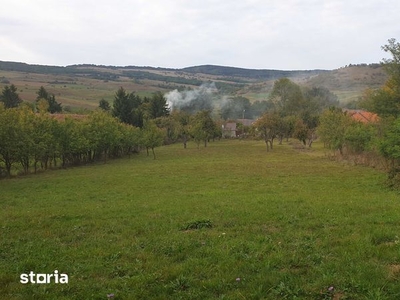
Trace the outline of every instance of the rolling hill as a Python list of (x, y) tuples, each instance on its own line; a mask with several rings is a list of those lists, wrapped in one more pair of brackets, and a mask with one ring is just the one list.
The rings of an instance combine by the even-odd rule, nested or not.
[(335, 70), (295, 70), (291, 71), (275, 70), (260, 70), (211, 65), (196, 66), (179, 69), (131, 66), (104, 66), (83, 64), (62, 67), (58, 66), (32, 65), (24, 63), (0, 61), (0, 88), (12, 83), (16, 85), (23, 100), (34, 101), (36, 97), (36, 93), (40, 86), (44, 86), (48, 91), (56, 96), (57, 101), (62, 103), (67, 110), (86, 109), (93, 109), (98, 106), (99, 100), (104, 99), (112, 102), (116, 90), (122, 86), (129, 91), (133, 91), (142, 96), (147, 96), (156, 91), (166, 92), (176, 89), (180, 90), (197, 87), (206, 82), (214, 82), (221, 93), (229, 95), (240, 95), (248, 98), (252, 101), (266, 99), (273, 86), (274, 81), (284, 76), (299, 84), (309, 86), (324, 86), (336, 94), (343, 103), (357, 99), (366, 88), (375, 88), (380, 86), (386, 81), (386, 76), (379, 64), (349, 66)]

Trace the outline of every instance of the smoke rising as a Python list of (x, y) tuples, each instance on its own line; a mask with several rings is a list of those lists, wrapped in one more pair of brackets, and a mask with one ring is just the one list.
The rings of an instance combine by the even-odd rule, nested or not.
[[(221, 94), (218, 90), (214, 82), (210, 83), (205, 83), (198, 87), (190, 90), (186, 90), (182, 91), (174, 90), (165, 94), (164, 96), (167, 101), (168, 106), (173, 110), (175, 109), (185, 111), (191, 114), (194, 114), (199, 111), (204, 110), (210, 110), (214, 116), (223, 118), (224, 119), (233, 119), (248, 118), (250, 119), (261, 114), (265, 109), (265, 104), (258, 107), (253, 106), (249, 101), (249, 100), (243, 97), (233, 97)], [(262, 103), (258, 102), (257, 106)]]
[(192, 90), (186, 90), (182, 91), (174, 90), (165, 94), (164, 98), (165, 97), (169, 106), (172, 110), (177, 109), (185, 111), (192, 113), (202, 110), (213, 110), (215, 106), (214, 105), (217, 100), (218, 96), (218, 91), (214, 83), (205, 83), (199, 87)]

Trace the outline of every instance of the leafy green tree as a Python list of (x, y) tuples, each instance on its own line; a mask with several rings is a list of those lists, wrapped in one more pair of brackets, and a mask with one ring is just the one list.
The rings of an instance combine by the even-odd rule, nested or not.
[(273, 143), (278, 134), (281, 129), (280, 127), (282, 118), (276, 113), (274, 112), (266, 112), (259, 118), (256, 121), (253, 125), (257, 131), (264, 140), (266, 144), (266, 147), (267, 151), (272, 150), (273, 148)]
[(389, 52), (393, 57), (389, 59), (384, 59), (382, 63), (386, 72), (390, 77), (382, 88), (375, 90), (367, 90), (364, 94), (360, 103), (360, 106), (383, 117), (387, 117), (391, 116), (396, 117), (400, 117), (400, 44), (394, 39), (389, 39), (388, 44), (381, 47), (385, 52)]
[(154, 148), (161, 146), (163, 142), (164, 136), (164, 135), (163, 131), (154, 124), (154, 122), (149, 121), (147, 122), (146, 122), (143, 128), (142, 137), (142, 142), (144, 146), (145, 146), (147, 151), (147, 155), (149, 155), (149, 153), (148, 149), (151, 149), (153, 154), (153, 159), (156, 159), (155, 151)]
[(296, 138), (302, 142), (304, 146), (307, 144), (307, 139), (309, 135), (309, 132), (307, 126), (303, 121), (303, 120), (299, 118), (296, 121), (293, 134), (293, 137)]
[(384, 137), (379, 144), (379, 150), (382, 155), (387, 158), (391, 160), (393, 165), (399, 165), (400, 161), (400, 119), (396, 119), (392, 124), (388, 130), (384, 133)]
[(122, 123), (118, 123), (119, 127), (120, 137), (119, 147), (121, 147), (121, 151), (123, 155), (130, 155), (130, 154), (135, 152), (139, 152), (139, 148), (143, 139), (142, 136), (142, 132), (138, 127), (134, 127), (130, 125)]
[(20, 163), (23, 168), (23, 172), (28, 175), (32, 157), (33, 158), (35, 150), (34, 132), (35, 132), (34, 124), (36, 117), (34, 113), (27, 107), (22, 107), (17, 110), (18, 114), (18, 124), (19, 132), (18, 143), (19, 145), (17, 149), (18, 157)]
[(190, 135), (190, 114), (184, 111), (178, 110), (174, 110), (169, 117), (173, 120), (176, 125), (174, 126), (176, 138), (181, 139), (185, 150), (187, 147), (187, 143), (189, 139)]
[(389, 127), (384, 133), (378, 144), (378, 150), (383, 157), (389, 161), (388, 180), (389, 185), (398, 188), (400, 187), (400, 118), (396, 118)]
[(11, 86), (6, 85), (3, 89), (1, 94), (0, 97), (0, 102), (3, 102), (5, 108), (9, 108), (18, 107), (22, 102), (22, 101), (17, 92), (17, 87), (13, 84), (11, 84)]
[(386, 52), (390, 53), (392, 57), (392, 58), (387, 59), (383, 59), (383, 64), (385, 69), (389, 76), (389, 81), (390, 85), (394, 87), (395, 89), (396, 94), (399, 95), (400, 93), (400, 43), (396, 41), (397, 40), (393, 38), (388, 40), (388, 44), (382, 46), (382, 49)]
[(102, 156), (105, 162), (107, 162), (107, 158), (109, 157), (112, 150), (116, 147), (121, 146), (122, 133), (117, 120), (108, 114), (103, 111), (98, 111), (93, 112), (90, 114), (86, 124), (88, 132), (87, 138), (89, 143), (90, 148), (94, 150), (98, 155)]
[(367, 150), (371, 148), (372, 144), (373, 137), (377, 135), (375, 126), (372, 124), (366, 124), (359, 122), (351, 122), (346, 129), (344, 138), (347, 151), (356, 154), (360, 154)]
[(277, 112), (282, 116), (293, 115), (297, 115), (303, 111), (305, 106), (305, 99), (302, 92), (301, 87), (287, 78), (281, 78), (275, 82), (272, 91), (270, 95), (269, 100), (273, 105), (276, 112)]
[(214, 137), (216, 133), (216, 124), (213, 120), (211, 116), (211, 110), (203, 110), (196, 113), (192, 118), (190, 122), (190, 132), (199, 147), (200, 141), (204, 141), (204, 146), (207, 147), (208, 140)]
[(18, 152), (20, 145), (19, 139), (21, 134), (22, 129), (19, 122), (18, 112), (16, 108), (5, 109), (3, 104), (0, 102), (0, 160), (4, 163), (7, 175), (11, 177), (11, 169), (14, 164), (18, 162), (19, 158), (19, 154)]
[(40, 162), (42, 169), (47, 169), (49, 164), (56, 154), (57, 146), (56, 144), (55, 129), (57, 125), (57, 121), (49, 116), (48, 114), (42, 112), (35, 117), (32, 124), (34, 129), (32, 133), (33, 145), (33, 150), (34, 170), (36, 174), (38, 162)]
[(340, 154), (343, 155), (343, 150), (345, 143), (345, 136), (346, 130), (351, 123), (354, 122), (349, 116), (340, 109), (336, 108), (330, 108), (322, 113), (320, 117), (320, 122), (319, 126), (317, 130), (318, 134), (326, 147), (333, 150), (339, 150)]
[(67, 117), (64, 122), (59, 122), (57, 128), (57, 133), (56, 137), (58, 146), (59, 146), (58, 150), (62, 161), (62, 167), (65, 167), (69, 164), (77, 164), (81, 162), (82, 155), (86, 155), (90, 145), (86, 135), (84, 133), (84, 122), (79, 120), (75, 120), (71, 118)]

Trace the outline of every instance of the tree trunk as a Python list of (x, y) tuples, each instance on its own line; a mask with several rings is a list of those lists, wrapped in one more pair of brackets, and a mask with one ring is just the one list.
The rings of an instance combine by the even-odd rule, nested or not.
[(150, 148), (152, 149), (153, 157), (154, 161), (156, 159), (155, 150), (154, 152), (154, 147)]
[(266, 146), (267, 153), (269, 150), (269, 144), (268, 140), (265, 140)]
[(8, 178), (9, 177), (11, 177), (11, 168), (12, 164), (10, 160), (9, 159), (5, 159), (5, 164)]
[(187, 137), (185, 133), (183, 136), (183, 141), (184, 149), (188, 148), (187, 147)]

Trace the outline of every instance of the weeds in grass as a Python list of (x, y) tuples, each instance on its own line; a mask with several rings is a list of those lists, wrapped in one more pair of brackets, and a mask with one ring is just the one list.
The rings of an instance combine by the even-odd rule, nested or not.
[(204, 220), (199, 220), (187, 223), (187, 224), (182, 227), (182, 230), (192, 230), (206, 228), (212, 228), (213, 226), (212, 222), (210, 220), (206, 219)]

